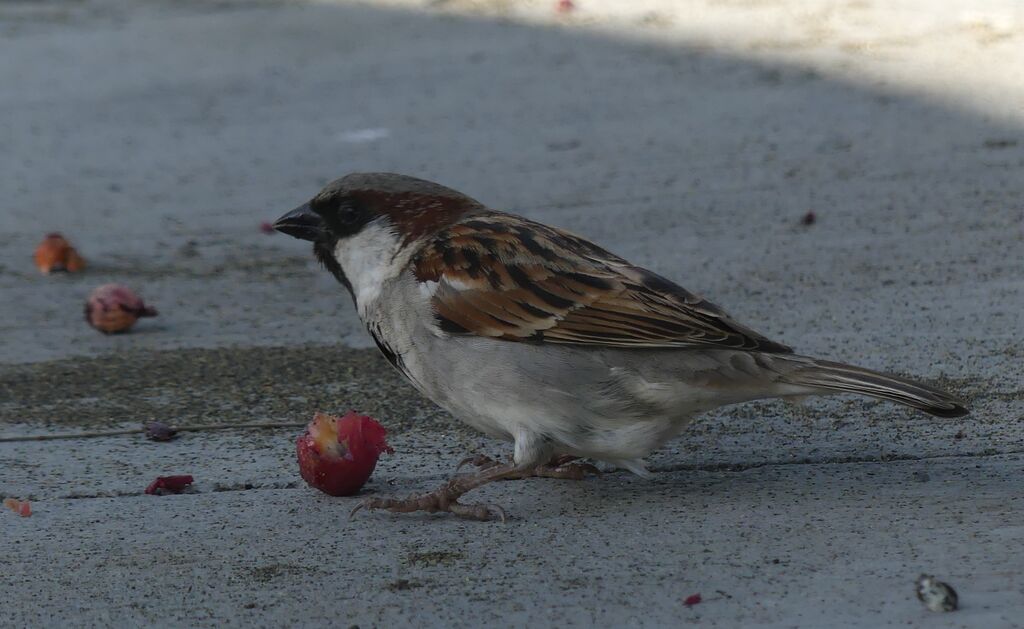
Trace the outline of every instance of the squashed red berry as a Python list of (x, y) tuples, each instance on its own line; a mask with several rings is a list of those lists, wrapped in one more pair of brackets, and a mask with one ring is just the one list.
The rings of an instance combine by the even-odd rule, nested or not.
[(175, 494), (180, 493), (193, 483), (193, 476), (189, 475), (178, 475), (174, 476), (158, 477), (145, 490), (146, 494), (154, 495)]

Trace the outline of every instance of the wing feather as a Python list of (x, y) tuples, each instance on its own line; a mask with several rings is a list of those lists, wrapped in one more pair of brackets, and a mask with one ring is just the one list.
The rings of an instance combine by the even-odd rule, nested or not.
[(428, 241), (412, 260), (417, 281), (436, 285), (431, 298), (441, 329), (452, 334), (470, 334), (507, 340), (600, 347), (670, 348), (711, 346), (770, 352), (792, 352), (790, 348), (770, 340), (730, 319), (719, 307), (649, 271), (639, 268), (575, 235), (516, 216), (496, 212), (479, 213), (449, 227)]

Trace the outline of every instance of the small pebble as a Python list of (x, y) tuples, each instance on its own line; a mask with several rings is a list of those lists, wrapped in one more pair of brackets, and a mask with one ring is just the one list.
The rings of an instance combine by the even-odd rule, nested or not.
[(955, 590), (948, 584), (938, 580), (934, 576), (923, 574), (917, 579), (915, 591), (918, 598), (928, 609), (934, 612), (950, 612), (958, 609), (958, 596)]

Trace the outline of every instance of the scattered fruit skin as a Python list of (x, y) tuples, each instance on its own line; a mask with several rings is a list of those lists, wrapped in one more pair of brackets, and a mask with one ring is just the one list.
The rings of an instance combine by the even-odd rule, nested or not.
[(63, 271), (72, 273), (82, 271), (85, 267), (85, 261), (60, 233), (54, 232), (48, 234), (35, 250), (34, 255), (34, 262), (41, 273), (48, 274), (52, 272)]
[(311, 486), (331, 496), (348, 496), (356, 494), (371, 475), (382, 452), (393, 453), (393, 449), (385, 442), (386, 430), (373, 418), (350, 411), (341, 418), (317, 412), (306, 430), (296, 441), (296, 449), (301, 477)]
[(193, 476), (189, 475), (178, 475), (174, 476), (158, 477), (146, 488), (145, 493), (151, 495), (177, 494), (181, 492), (193, 483)]
[(26, 500), (23, 501), (11, 498), (6, 498), (3, 502), (4, 506), (15, 512), (22, 517), (28, 517), (32, 514), (30, 501)]
[(144, 425), (145, 436), (152, 441), (168, 441), (173, 440), (177, 433), (177, 429), (162, 422), (154, 421)]
[(687, 597), (684, 601), (684, 606), (691, 607), (698, 604), (702, 602), (702, 598), (700, 594), (693, 594)]
[(153, 308), (148, 306), (132, 291), (124, 286), (116, 284), (107, 284), (98, 287), (92, 291), (85, 305), (84, 314), (89, 325), (105, 334), (117, 333), (126, 331), (134, 325), (138, 318), (157, 316), (157, 311)]

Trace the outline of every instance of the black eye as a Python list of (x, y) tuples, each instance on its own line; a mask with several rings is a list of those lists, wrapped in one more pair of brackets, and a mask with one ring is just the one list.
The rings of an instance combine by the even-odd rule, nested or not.
[(347, 226), (355, 225), (360, 220), (360, 213), (354, 205), (348, 202), (340, 204), (336, 212), (337, 221), (342, 225)]

